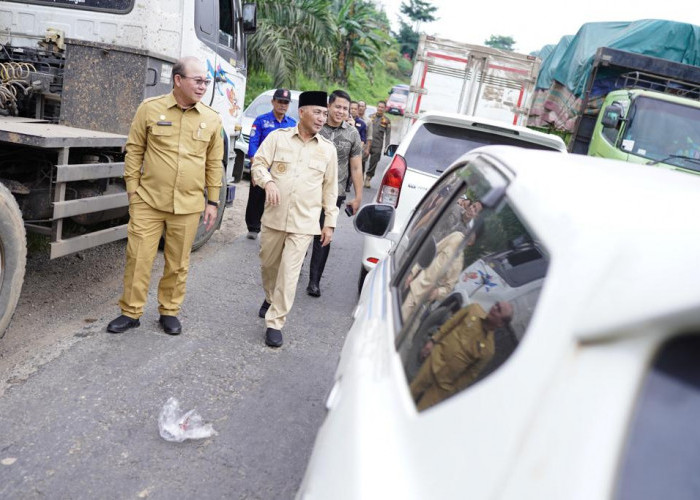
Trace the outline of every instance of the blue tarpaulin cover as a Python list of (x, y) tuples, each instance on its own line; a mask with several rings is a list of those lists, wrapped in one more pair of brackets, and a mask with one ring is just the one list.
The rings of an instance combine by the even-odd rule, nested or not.
[[(558, 44), (543, 59), (536, 86), (536, 94), (527, 125), (553, 127), (559, 130), (572, 131), (576, 118), (581, 112), (582, 99), (587, 86), (596, 52), (602, 46), (659, 58), (700, 67), (700, 26), (665, 20), (647, 19), (629, 22), (600, 22), (583, 24), (576, 35), (562, 37)], [(604, 93), (607, 89), (594, 89), (593, 94)]]

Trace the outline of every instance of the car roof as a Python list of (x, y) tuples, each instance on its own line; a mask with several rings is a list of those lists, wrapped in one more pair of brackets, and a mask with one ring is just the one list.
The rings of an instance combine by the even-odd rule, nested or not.
[[(265, 91), (260, 94), (256, 97), (256, 99), (261, 96), (268, 96), (272, 97), (277, 89), (271, 89), (266, 91)], [(294, 90), (290, 89), (290, 94), (291, 92), (292, 99), (298, 99), (299, 96), (302, 91), (298, 90)]]
[[(565, 155), (555, 152), (531, 150), (508, 146), (486, 146), (465, 154), (452, 168), (457, 168), (465, 159), (481, 154), (513, 177), (507, 193), (552, 257), (552, 274), (569, 275), (569, 284), (551, 293), (572, 293), (579, 296), (578, 314), (573, 320), (575, 337), (589, 341), (627, 334), (645, 323), (650, 333), (657, 323), (660, 330), (667, 329), (669, 318), (679, 327), (698, 321), (700, 300), (700, 176), (666, 169), (574, 154)], [(560, 262), (563, 267), (555, 273), (554, 269)]]
[(521, 136), (536, 140), (538, 142), (548, 144), (550, 147), (555, 148), (562, 152), (566, 152), (566, 146), (562, 139), (556, 135), (537, 131), (526, 127), (510, 124), (502, 121), (475, 116), (453, 113), (429, 111), (421, 114), (413, 125), (417, 127), (421, 123), (435, 123), (459, 127), (481, 127), (493, 131), (514, 131)]

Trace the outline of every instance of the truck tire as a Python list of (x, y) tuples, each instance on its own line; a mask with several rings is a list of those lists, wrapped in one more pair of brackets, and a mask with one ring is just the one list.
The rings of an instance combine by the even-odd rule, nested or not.
[(202, 223), (203, 215), (200, 219), (200, 222), (191, 251), (195, 251), (202, 247), (211, 237), (214, 232), (220, 227), (225, 208), (226, 198), (226, 174), (224, 170), (220, 194), (219, 203), (216, 221), (210, 230), (207, 231), (205, 227)]
[(13, 195), (4, 185), (0, 184), (0, 339), (9, 325), (19, 298), (24, 279), (26, 264), (26, 235), (20, 210)]
[(234, 183), (239, 183), (243, 177), (244, 169), (244, 156), (242, 152), (236, 149), (235, 154), (234, 166), (232, 174)]

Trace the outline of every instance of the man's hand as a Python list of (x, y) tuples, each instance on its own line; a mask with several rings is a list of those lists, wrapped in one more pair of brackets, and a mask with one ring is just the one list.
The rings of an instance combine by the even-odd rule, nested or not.
[(133, 192), (127, 192), (128, 201), (130, 201), (132, 196), (135, 192), (135, 191)]
[(361, 198), (356, 197), (356, 198), (351, 201), (347, 202), (346, 201), (346, 205), (352, 207), (353, 211), (353, 215), (356, 214), (359, 209), (361, 205)]
[(322, 246), (326, 246), (331, 243), (332, 237), (334, 232), (334, 228), (326, 226), (322, 229), (321, 234), (321, 242)]
[(278, 189), (274, 181), (268, 181), (265, 185), (264, 189), (266, 194), (266, 202), (274, 206), (279, 205), (280, 201), (280, 194)]
[(219, 207), (207, 204), (205, 209), (204, 214), (203, 222), (207, 231), (209, 231), (213, 226), (216, 220), (218, 212), (218, 208)]
[(433, 340), (429, 339), (423, 347), (420, 352), (420, 360), (422, 361), (426, 359), (430, 354), (435, 344)]

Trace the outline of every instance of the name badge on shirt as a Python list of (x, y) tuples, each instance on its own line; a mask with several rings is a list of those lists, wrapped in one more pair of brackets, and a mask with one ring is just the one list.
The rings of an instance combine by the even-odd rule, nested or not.
[(161, 126), (172, 126), (172, 122), (170, 121), (158, 121), (156, 124), (156, 125)]

